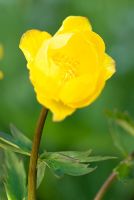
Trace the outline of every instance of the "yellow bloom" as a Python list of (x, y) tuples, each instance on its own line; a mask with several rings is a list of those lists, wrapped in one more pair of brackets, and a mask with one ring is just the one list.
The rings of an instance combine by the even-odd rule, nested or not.
[(103, 39), (99, 35), (92, 31), (92, 27), (87, 18), (78, 16), (71, 16), (66, 18), (60, 28), (53, 37), (48, 33), (43, 31), (35, 30), (31, 30), (26, 32), (22, 37), (20, 43), (20, 48), (23, 52), (28, 62), (27, 66), (30, 72), (30, 79), (34, 87), (37, 97), (38, 101), (43, 105), (52, 111), (54, 120), (57, 121), (63, 120), (65, 117), (73, 113), (77, 108), (81, 108), (86, 106), (92, 103), (97, 97), (101, 92), (105, 84), (106, 80), (110, 78), (115, 71), (115, 63), (113, 59), (105, 53), (105, 45)]
[[(0, 61), (3, 57), (3, 47), (0, 43)], [(3, 79), (3, 73), (0, 69), (0, 80)]]

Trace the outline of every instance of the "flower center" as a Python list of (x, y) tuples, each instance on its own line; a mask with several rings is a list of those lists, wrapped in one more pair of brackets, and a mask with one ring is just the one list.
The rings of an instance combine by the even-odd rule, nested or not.
[(77, 76), (78, 76), (77, 70), (79, 65), (79, 61), (73, 57), (72, 57), (69, 55), (63, 54), (59, 52), (55, 54), (54, 55), (52, 58), (54, 62), (59, 68), (59, 69), (61, 72), (63, 77), (63, 81), (67, 81)]

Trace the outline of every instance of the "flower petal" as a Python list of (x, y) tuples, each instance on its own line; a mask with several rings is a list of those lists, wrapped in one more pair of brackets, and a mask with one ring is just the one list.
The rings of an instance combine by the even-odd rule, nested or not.
[(56, 34), (66, 33), (67, 31), (67, 33), (72, 32), (76, 32), (87, 31), (85, 30), (91, 31), (92, 29), (92, 27), (89, 21), (86, 17), (78, 16), (70, 16), (68, 17), (64, 20), (62, 25), (61, 27)]
[(56, 101), (51, 99), (47, 99), (47, 98), (40, 94), (37, 94), (37, 98), (39, 102), (47, 108), (50, 109), (53, 114), (53, 121), (60, 121), (62, 120), (69, 115), (71, 115), (75, 110), (75, 109), (68, 106), (64, 104), (60, 101)]
[(96, 51), (100, 66), (102, 66), (103, 60), (104, 62), (105, 50), (105, 44), (102, 38), (96, 33), (92, 31), (91, 32), (87, 31), (85, 32), (81, 32), (81, 34), (84, 40), (91, 45), (91, 43), (95, 50)]
[(104, 77), (100, 77), (102, 78), (99, 78), (95, 88), (94, 92), (85, 99), (83, 101), (79, 102), (76, 104), (75, 103), (75, 108), (77, 105), (77, 108), (82, 108), (89, 105), (94, 101), (95, 101), (95, 98), (96, 100), (98, 96), (99, 96), (105, 85)]
[(96, 89), (96, 84), (98, 83), (94, 81), (94, 78), (90, 77), (88, 76), (90, 75), (84, 75), (71, 80), (67, 82), (61, 91), (60, 96), (61, 101), (62, 101), (66, 104), (72, 107), (78, 108), (79, 107), (83, 107), (83, 102), (88, 101), (86, 100), (93, 97)]
[[(96, 77), (99, 72), (99, 66), (98, 55), (96, 50), (91, 42), (87, 42), (87, 41), (83, 39), (83, 35), (80, 34), (82, 33), (77, 33), (67, 36), (69, 34), (61, 34), (53, 37), (53, 38), (50, 42), (48, 48), (48, 58), (51, 58), (52, 62), (56, 64), (57, 66), (58, 74), (63, 76), (62, 80), (63, 79), (66, 80), (74, 77), (89, 73), (92, 77), (95, 73)], [(63, 42), (62, 43), (63, 38), (67, 39)], [(95, 71), (96, 73), (93, 72)], [(60, 79), (61, 81), (61, 76)]]
[(103, 65), (105, 69), (105, 80), (109, 79), (115, 72), (116, 71), (115, 68), (115, 61), (107, 54), (105, 54), (104, 63), (104, 65)]
[(19, 47), (20, 47), (20, 48), (23, 52), (28, 62), (33, 60), (36, 54), (43, 42), (51, 38), (51, 35), (48, 33), (43, 31), (35, 30), (30, 30), (23, 34), (23, 35), (21, 39)]
[[(60, 100), (60, 92), (66, 83), (72, 79), (80, 76), (87, 75), (87, 80), (84, 82), (90, 82), (89, 88), (91, 85), (91, 81), (95, 85), (99, 73), (101, 68), (99, 65), (98, 60), (97, 53), (95, 49), (92, 44), (86, 42), (82, 37), (80, 33), (75, 34), (64, 34), (58, 35), (49, 40), (48, 44), (42, 45), (37, 54), (34, 61), (29, 63), (30, 74), (30, 78), (34, 86), (36, 92), (46, 96), (46, 98), (52, 99), (57, 101)], [(90, 94), (88, 89), (87, 96)], [(80, 52), (85, 52), (84, 55)], [(75, 90), (77, 90), (77, 85)], [(78, 78), (76, 82), (79, 80)]]
[(65, 19), (61, 27), (53, 37), (46, 32), (42, 32), (37, 30), (31, 30), (25, 33), (22, 38), (20, 43), (20, 47), (24, 54), (28, 62), (27, 66), (28, 66), (30, 73), (30, 78), (37, 96), (38, 101), (43, 105), (52, 111), (53, 115), (53, 120), (58, 121), (62, 120), (67, 116), (72, 114), (77, 108), (81, 108), (86, 106), (92, 103), (98, 96), (101, 92), (105, 84), (106, 80), (110, 78), (115, 71), (115, 64), (113, 59), (105, 53), (105, 45), (103, 39), (97, 34), (92, 31), (92, 28), (87, 18), (79, 16), (70, 16)]
[(101, 64), (104, 59), (105, 45), (105, 44), (103, 40), (97, 33), (93, 32), (91, 32), (89, 39), (90, 42), (92, 42), (98, 54), (99, 59), (100, 63), (100, 66)]

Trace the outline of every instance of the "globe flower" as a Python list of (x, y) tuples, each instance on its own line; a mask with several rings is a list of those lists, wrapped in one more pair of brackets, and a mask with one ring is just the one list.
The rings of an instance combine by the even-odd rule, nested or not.
[[(3, 57), (3, 47), (0, 43), (0, 61)], [(3, 77), (3, 73), (0, 69), (0, 81)]]
[(53, 120), (58, 121), (63, 120), (67, 116), (72, 114), (76, 109), (81, 108), (87, 106), (93, 102), (99, 95), (104, 87), (107, 80), (114, 74), (115, 70), (115, 63), (113, 59), (105, 52), (105, 45), (103, 40), (97, 33), (93, 32), (91, 25), (87, 18), (79, 16), (70, 16), (64, 20), (62, 25), (58, 31), (52, 36), (48, 33), (43, 31), (35, 30), (30, 30), (25, 33), (22, 37), (20, 43), (20, 48), (23, 52), (26, 58), (27, 62), (27, 66), (29, 70), (30, 74), (30, 79), (34, 87), (39, 103), (52, 111), (53, 115)]

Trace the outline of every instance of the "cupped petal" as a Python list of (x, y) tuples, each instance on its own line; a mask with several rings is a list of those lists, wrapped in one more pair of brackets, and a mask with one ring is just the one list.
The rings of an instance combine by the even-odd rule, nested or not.
[(59, 81), (63, 80), (64, 82), (69, 80), (72, 78), (76, 77), (81, 76), (88, 73), (92, 76), (97, 76), (97, 73), (98, 75), (100, 69), (99, 64), (98, 55), (96, 50), (94, 46), (91, 42), (87, 42), (80, 33), (75, 33), (77, 34), (72, 34), (71, 37), (66, 37), (66, 42), (64, 42), (65, 45), (59, 45), (60, 43), (64, 44), (62, 42), (63, 37), (65, 37), (66, 33), (65, 35), (63, 34), (56, 36), (51, 40), (50, 41), (48, 48), (48, 57), (57, 67), (58, 73), (62, 76)]
[(35, 69), (33, 73), (30, 72), (30, 79), (34, 87), (34, 89), (36, 93), (40, 93), (42, 95), (46, 98), (48, 98), (48, 97), (58, 101), (59, 99), (60, 84), (57, 84), (61, 81), (57, 78), (59, 77), (55, 77), (55, 79), (49, 76), (47, 76), (40, 72), (36, 70)]
[[(92, 44), (86, 42), (80, 34), (60, 34), (62, 35), (55, 36), (49, 40), (48, 44), (42, 45), (37, 54), (34, 60), (34, 62), (29, 64), (30, 72), (30, 78), (34, 86), (35, 91), (39, 91), (47, 97), (51, 98), (57, 101), (60, 100), (60, 92), (66, 83), (67, 82), (76, 78), (83, 76), (87, 76), (88, 82), (95, 84), (100, 70), (101, 69), (98, 62), (98, 58), (96, 50)], [(78, 88), (76, 85), (76, 90)]]
[(98, 79), (98, 81), (95, 87), (95, 91), (94, 89), (93, 93), (83, 100), (78, 102), (77, 104), (74, 104), (73, 108), (74, 106), (78, 108), (82, 108), (86, 106), (88, 106), (97, 99), (97, 98), (101, 93), (105, 85), (105, 82), (104, 77), (100, 77), (102, 78)]
[(105, 54), (104, 62), (103, 66), (105, 70), (105, 80), (109, 79), (115, 72), (116, 71), (115, 66), (115, 61), (111, 58), (113, 57), (111, 57), (107, 54)]
[(99, 65), (102, 66), (103, 60), (104, 62), (105, 50), (105, 44), (102, 38), (96, 33), (92, 31), (91, 32), (87, 31), (80, 34), (82, 35), (82, 36), (85, 41), (91, 45), (91, 43), (94, 48), (97, 54), (99, 62)]
[(30, 30), (23, 34), (22, 39), (21, 37), (19, 48), (20, 46), (20, 48), (23, 52), (25, 56), (27, 61), (29, 62), (33, 60), (42, 44), (44, 42), (51, 38), (51, 35), (49, 33), (42, 31), (36, 30), (32, 29), (34, 30)]
[(97, 33), (93, 32), (91, 32), (90, 36), (89, 34), (89, 39), (88, 40), (92, 43), (93, 43), (94, 46), (98, 54), (99, 60), (100, 65), (101, 65), (104, 59), (105, 51), (105, 44), (103, 40)]
[(62, 102), (60, 101), (56, 101), (52, 99), (48, 99), (44, 96), (39, 93), (37, 93), (37, 98), (40, 103), (47, 108), (50, 109), (53, 114), (53, 121), (60, 121), (64, 119), (68, 116), (72, 114), (75, 110), (75, 109), (70, 107), (66, 105)]
[(109, 79), (115, 72), (115, 62), (109, 55), (105, 54), (103, 66), (99, 77), (98, 78), (97, 84), (96, 84), (94, 92), (93, 91), (92, 95), (89, 95), (86, 99), (81, 102), (79, 102), (79, 106), (80, 104), (79, 108), (81, 108), (89, 105), (99, 96), (103, 89), (108, 78)]
[(64, 33), (62, 34), (53, 36), (49, 44), (49, 48), (55, 49), (59, 49), (62, 48), (67, 45), (69, 41), (74, 35), (74, 33)]
[(72, 32), (79, 32), (88, 31), (86, 30), (91, 31), (92, 29), (92, 27), (89, 21), (86, 17), (78, 16), (71, 16), (67, 17), (63, 22), (62, 25), (58, 31), (57, 30), (56, 35), (59, 34), (67, 33)]
[[(71, 105), (78, 101), (81, 101), (89, 96), (93, 91), (97, 81), (101, 68), (99, 64), (98, 57), (96, 50), (92, 43), (87, 42), (80, 34), (74, 34), (70, 35), (64, 34), (56, 36), (50, 40), (47, 51), (48, 65), (44, 63), (45, 61), (44, 57), (41, 58), (42, 52), (40, 55), (37, 63), (39, 66), (38, 68), (45, 65), (45, 70), (47, 70), (43, 81), (43, 78), (39, 79), (42, 80), (41, 84), (44, 85), (44, 93), (47, 97), (47, 94), (51, 98), (58, 101), (59, 100), (63, 101), (67, 105)], [(44, 80), (47, 75), (48, 82), (43, 84)], [(85, 91), (83, 94), (83, 87)], [(46, 90), (45, 88), (47, 88), (47, 92)]]
[(81, 108), (89, 105), (99, 96), (103, 89), (108, 78), (109, 79), (115, 72), (115, 62), (109, 55), (105, 54), (105, 58), (102, 70), (99, 77), (96, 85), (95, 88), (94, 92), (85, 99), (83, 101), (79, 102), (78, 108)]
[(82, 102), (94, 93), (96, 85), (96, 84), (93, 77), (88, 75), (84, 75), (71, 80), (67, 82), (64, 86), (61, 91), (60, 96), (61, 101), (68, 105), (72, 107), (80, 107), (82, 106), (81, 103)]

